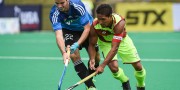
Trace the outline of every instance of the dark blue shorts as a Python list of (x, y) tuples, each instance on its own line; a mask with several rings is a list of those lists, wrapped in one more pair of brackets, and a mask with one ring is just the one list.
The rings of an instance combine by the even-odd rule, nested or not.
[[(74, 31), (62, 28), (64, 29), (62, 29), (63, 31), (63, 35), (65, 42), (66, 47), (68, 45), (72, 45), (73, 43), (78, 41), (81, 36), (83, 32), (84, 31)], [(89, 41), (89, 37), (87, 37), (87, 39), (80, 45), (79, 50), (80, 50), (84, 47), (87, 51), (88, 49)], [(96, 47), (96, 51), (100, 50), (99, 49), (97, 44)]]

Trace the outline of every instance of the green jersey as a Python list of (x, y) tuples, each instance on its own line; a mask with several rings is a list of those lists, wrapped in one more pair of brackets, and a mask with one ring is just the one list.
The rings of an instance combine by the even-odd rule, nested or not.
[(113, 23), (111, 27), (110, 28), (108, 27), (103, 27), (98, 23), (98, 19), (96, 18), (93, 23), (94, 27), (95, 30), (100, 40), (104, 42), (112, 42), (112, 41), (114, 34), (114, 30), (113, 32), (114, 26), (115, 28), (117, 24), (122, 20), (124, 20), (124, 18), (117, 14), (113, 13), (112, 15), (113, 21)]
[[(112, 26), (110, 27), (112, 28), (104, 27), (103, 27), (99, 24), (98, 19), (96, 19), (93, 21), (93, 25), (96, 33), (98, 36), (98, 45), (100, 48), (102, 52), (104, 57), (106, 57), (111, 49), (112, 47), (112, 41), (115, 34), (114, 32), (114, 28), (118, 26), (117, 25), (122, 21), (120, 20), (124, 20), (124, 18), (117, 14), (112, 14), (113, 22)], [(126, 35), (125, 27), (124, 26), (124, 31), (120, 34), (123, 34), (123, 38), (118, 49), (118, 53), (114, 56), (112, 60), (118, 60), (117, 54), (119, 54), (124, 64), (125, 63), (132, 63), (136, 62), (140, 60), (140, 56), (139, 58), (138, 53), (131, 39), (128, 35)]]

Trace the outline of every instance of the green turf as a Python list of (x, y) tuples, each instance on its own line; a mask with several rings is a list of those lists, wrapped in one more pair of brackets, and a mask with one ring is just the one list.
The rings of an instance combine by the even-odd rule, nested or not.
[[(0, 35), (0, 90), (57, 90), (57, 86), (63, 69), (63, 63), (61, 59), (61, 55), (58, 49), (55, 41), (55, 37), (53, 32), (33, 32), (31, 33), (23, 33), (12, 35)], [(129, 33), (129, 35), (133, 40), (136, 46), (140, 56), (142, 58), (142, 62), (147, 71), (146, 86), (147, 90), (179, 90), (180, 73), (178, 69), (180, 68), (180, 33), (176, 32), (177, 33), (171, 32), (167, 32), (165, 33)], [(99, 90), (122, 90), (121, 83), (113, 78), (108, 67), (106, 67), (104, 73), (95, 77), (96, 81), (95, 83), (98, 89)], [(63, 90), (80, 80), (76, 74), (74, 70), (72, 62), (68, 66), (65, 77), (63, 81), (62, 90)], [(119, 65), (123, 68), (125, 72), (130, 79), (131, 87), (132, 85), (132, 90), (136, 90), (135, 85), (136, 80), (134, 76), (134, 69), (129, 65), (123, 65), (119, 60)], [(83, 61), (87, 64), (87, 60), (88, 56), (83, 48), (81, 55), (84, 59), (87, 59)], [(73, 90), (85, 90), (85, 85), (83, 84)]]

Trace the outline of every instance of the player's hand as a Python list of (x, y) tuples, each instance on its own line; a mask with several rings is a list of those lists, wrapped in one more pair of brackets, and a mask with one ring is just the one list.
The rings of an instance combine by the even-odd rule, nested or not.
[(104, 71), (104, 66), (101, 65), (96, 68), (96, 73), (99, 74), (103, 73)]
[[(68, 52), (64, 52), (63, 55), (64, 64), (68, 64), (70, 61), (70, 45), (67, 45), (66, 50)], [(68, 63), (65, 62), (68, 60)]]
[(93, 59), (89, 61), (89, 67), (91, 70), (95, 70), (95, 60)]
[(67, 59), (69, 64), (70, 61), (70, 58), (68, 54), (65, 52), (63, 54), (64, 65), (66, 62)]
[(72, 55), (78, 47), (79, 49), (79, 44), (76, 42), (72, 44), (70, 48), (71, 52)]

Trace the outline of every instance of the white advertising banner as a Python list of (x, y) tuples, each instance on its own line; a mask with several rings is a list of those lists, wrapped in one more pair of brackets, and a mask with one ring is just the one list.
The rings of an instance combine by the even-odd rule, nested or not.
[(19, 18), (0, 18), (0, 34), (13, 34), (21, 32), (20, 31), (20, 29)]
[(174, 30), (176, 31), (180, 31), (180, 3), (174, 3), (173, 6), (173, 20)]

